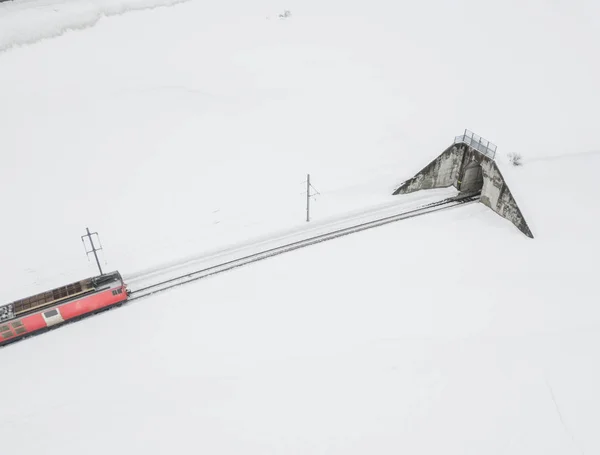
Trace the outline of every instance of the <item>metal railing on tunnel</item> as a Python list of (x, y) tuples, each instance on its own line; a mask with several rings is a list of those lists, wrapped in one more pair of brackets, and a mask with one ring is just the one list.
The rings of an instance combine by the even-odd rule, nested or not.
[(460, 136), (456, 136), (454, 142), (455, 144), (459, 143), (463, 143), (478, 151), (487, 156), (493, 160), (495, 157), (497, 146), (478, 135), (466, 129), (465, 130), (464, 134)]

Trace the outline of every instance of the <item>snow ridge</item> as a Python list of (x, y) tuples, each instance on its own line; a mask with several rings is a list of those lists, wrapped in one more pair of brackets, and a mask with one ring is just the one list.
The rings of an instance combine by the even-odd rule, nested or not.
[(0, 3), (0, 53), (16, 46), (33, 44), (42, 40), (59, 36), (71, 30), (83, 29), (94, 26), (101, 18), (110, 16), (119, 15), (132, 11), (172, 6), (189, 1), (188, 0), (46, 0), (22, 0), (15, 2)]

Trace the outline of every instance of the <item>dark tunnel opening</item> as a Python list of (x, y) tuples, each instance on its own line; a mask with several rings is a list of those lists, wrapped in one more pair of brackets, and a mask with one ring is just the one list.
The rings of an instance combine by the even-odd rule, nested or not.
[(481, 191), (483, 186), (483, 172), (480, 164), (475, 161), (471, 161), (465, 168), (462, 180), (459, 186), (459, 191), (462, 193), (476, 193)]

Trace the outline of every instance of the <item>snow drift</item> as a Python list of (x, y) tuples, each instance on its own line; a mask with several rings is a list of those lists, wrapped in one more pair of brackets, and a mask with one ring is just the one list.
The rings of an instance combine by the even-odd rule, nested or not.
[(118, 15), (131, 11), (170, 6), (188, 1), (188, 0), (50, 0), (43, 1), (35, 0), (20, 0), (12, 2), (0, 3), (0, 52), (15, 46), (34, 43), (43, 39), (59, 36), (70, 30), (81, 29), (93, 26), (103, 17)]

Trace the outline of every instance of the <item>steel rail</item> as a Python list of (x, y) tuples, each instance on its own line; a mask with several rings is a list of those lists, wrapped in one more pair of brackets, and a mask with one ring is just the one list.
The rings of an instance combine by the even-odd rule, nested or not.
[(275, 247), (218, 264), (155, 283), (130, 292), (131, 296), (128, 301), (133, 301), (192, 282), (239, 267), (271, 257), (333, 239), (405, 219), (459, 206), (478, 201), (479, 194), (462, 197), (453, 197), (425, 205), (412, 210), (366, 222), (333, 231)]

